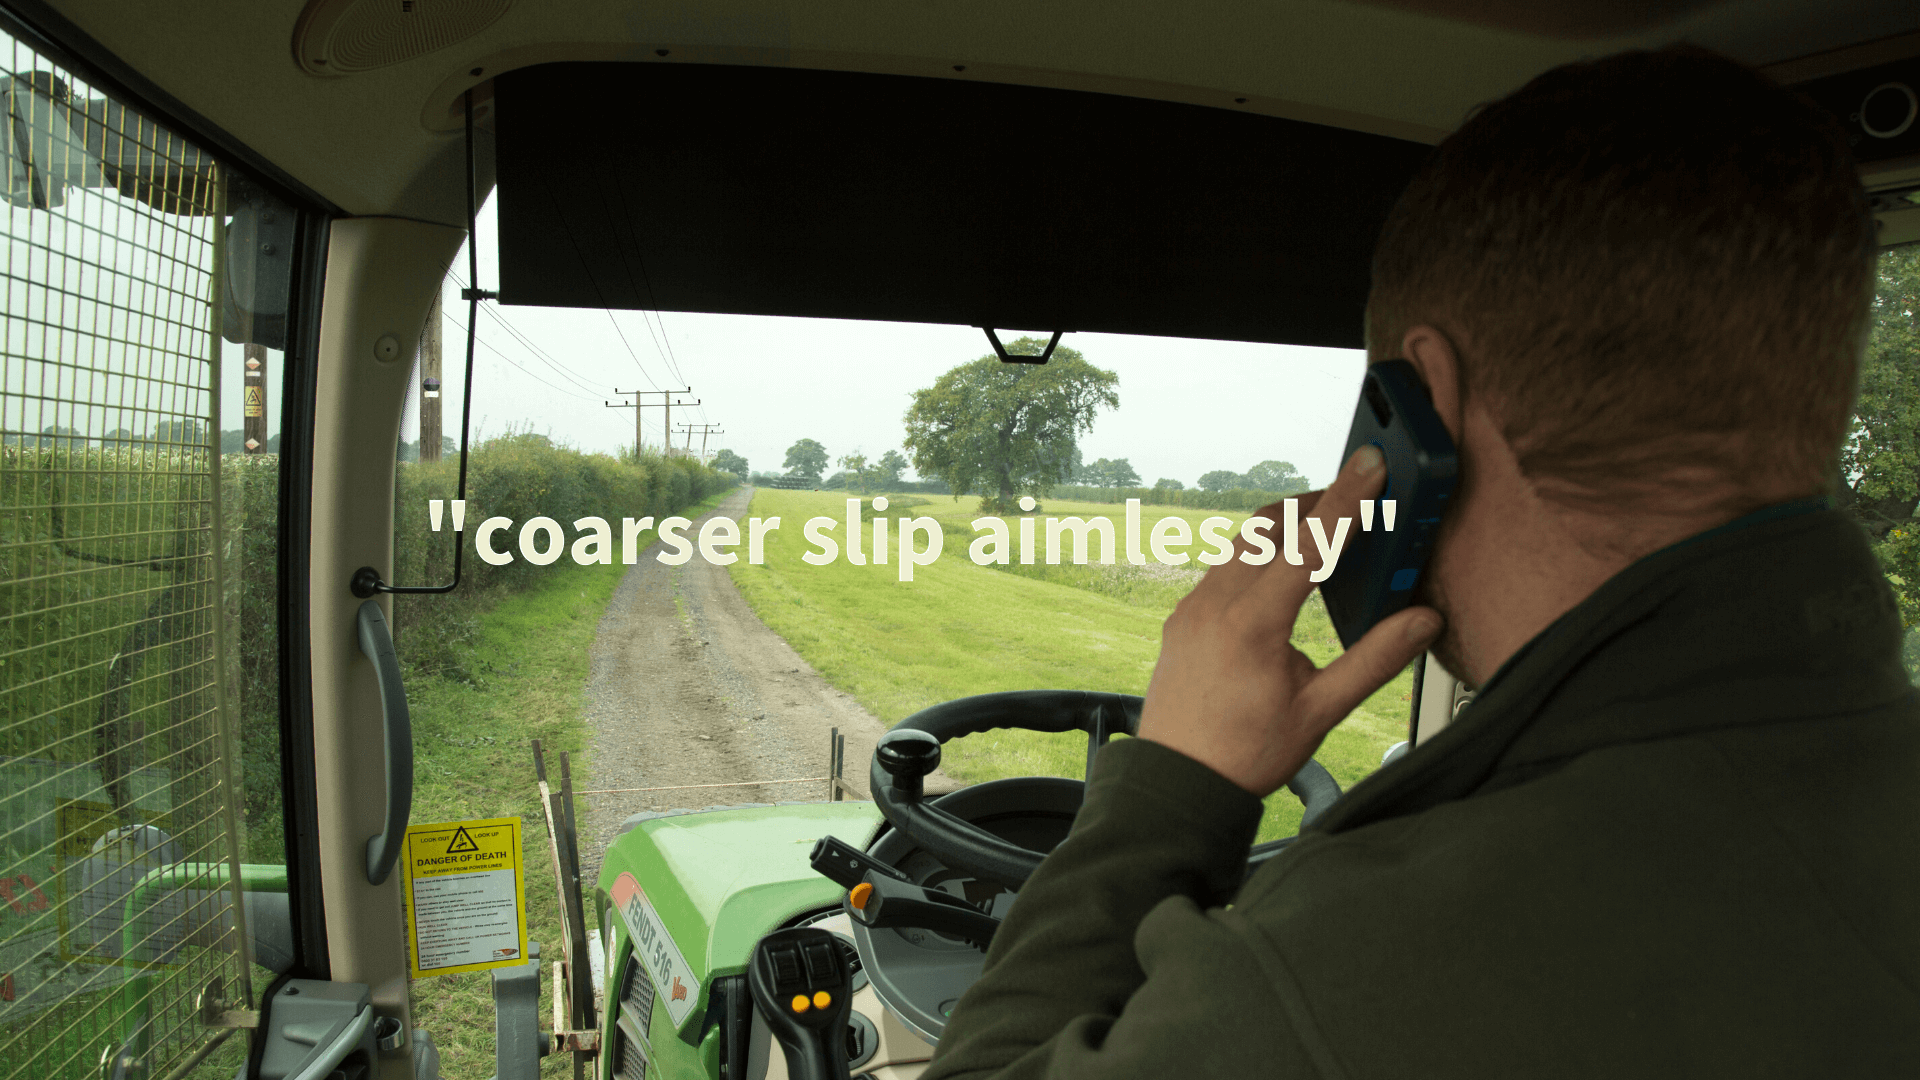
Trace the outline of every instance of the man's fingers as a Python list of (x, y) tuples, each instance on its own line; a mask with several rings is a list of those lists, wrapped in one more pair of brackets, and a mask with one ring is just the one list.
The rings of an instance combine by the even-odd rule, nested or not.
[(1316, 727), (1330, 729), (1373, 693), (1403, 670), (1436, 639), (1444, 623), (1440, 613), (1429, 607), (1411, 607), (1381, 621), (1349, 649), (1319, 672), (1302, 692), (1297, 702)]
[[(1269, 527), (1258, 530), (1274, 545), (1274, 553), (1267, 563), (1255, 565), (1244, 561), (1240, 556), (1256, 551), (1255, 546), (1246, 537), (1244, 531), (1236, 534), (1230, 558), (1223, 563), (1209, 568), (1193, 592), (1212, 595), (1234, 596), (1251, 587), (1265, 574), (1288, 573), (1306, 573), (1304, 569), (1287, 564), (1282, 546), (1284, 538), (1285, 500), (1261, 507), (1250, 516), (1265, 518), (1274, 523)], [(1325, 492), (1317, 490), (1297, 496), (1302, 517), (1310, 512)], [(1312, 551), (1311, 541), (1302, 541), (1306, 550)], [(1299, 596), (1304, 600), (1304, 590)]]
[[(1367, 445), (1356, 450), (1327, 489), (1302, 496), (1297, 542), (1305, 565), (1280, 567), (1284, 560), (1279, 555), (1266, 569), (1270, 570), (1257, 583), (1263, 602), (1297, 609), (1317, 583), (1311, 578), (1328, 561), (1336, 561), (1350, 543), (1358, 522), (1350, 520), (1344, 533), (1339, 526), (1340, 518), (1355, 519), (1360, 501), (1377, 496), (1386, 483), (1385, 461), (1378, 447)], [(1320, 534), (1315, 534), (1311, 521), (1320, 522)], [(1331, 555), (1323, 555), (1322, 542), (1333, 551)]]

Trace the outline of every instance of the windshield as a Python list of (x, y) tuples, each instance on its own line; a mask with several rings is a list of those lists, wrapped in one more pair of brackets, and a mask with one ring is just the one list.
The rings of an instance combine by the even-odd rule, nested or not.
[[(936, 702), (996, 691), (1053, 688), (1144, 694), (1156, 655), (1161, 622), (1258, 507), (1326, 483), (1339, 461), (1365, 361), (1359, 351), (1067, 333), (1045, 365), (1002, 363), (980, 328), (953, 326), (486, 305), (478, 307), (463, 585), (453, 596), (396, 597), (394, 622), (420, 746), (416, 822), (538, 814), (528, 739), (569, 755), (589, 889), (605, 846), (632, 812), (827, 798), (837, 732), (844, 741), (845, 796), (864, 799), (872, 742), (891, 725)], [(422, 341), (396, 456), (396, 584), (439, 584), (451, 576), (467, 310), (462, 252)], [(1086, 737), (999, 730), (949, 743), (935, 790), (1007, 777), (1085, 775)], [(1343, 786), (1359, 781), (1408, 730), (1411, 676), (1405, 672), (1368, 700), (1318, 755)], [(415, 983), (419, 1022), (436, 1030), (485, 985), (472, 975)], [(1294, 641), (1319, 664), (1340, 646), (1316, 598)], [(1261, 840), (1294, 833), (1301, 804), (1285, 791), (1271, 798)], [(1011, 355), (1043, 353), (1050, 334), (1009, 330), (999, 336)], [(481, 288), (493, 284), (490, 204), (480, 217)], [(531, 879), (530, 916), (552, 910)]]
[[(421, 748), (416, 822), (540, 815), (527, 741), (541, 738), (550, 769), (564, 750), (578, 799), (583, 880), (591, 890), (604, 849), (631, 813), (865, 796), (873, 739), (933, 703), (1002, 690), (1055, 688), (1145, 693), (1163, 620), (1260, 507), (1325, 484), (1338, 466), (1365, 364), (1359, 351), (1067, 333), (1044, 365), (1003, 362), (978, 327), (482, 305), (478, 306), (463, 586), (452, 596), (396, 598), (394, 619)], [(466, 320), (464, 252), (422, 339), (396, 461), (396, 583), (437, 585), (451, 576)], [(1904, 513), (1869, 525), (1903, 598), (1912, 548), (1913, 472), (1893, 458), (1910, 371), (1914, 255), (1910, 249), (1886, 257), (1881, 314), (1844, 501), (1872, 494)], [(1030, 775), (1084, 776), (1086, 738), (1001, 729), (948, 743), (933, 791)], [(1390, 680), (1331, 734), (1316, 756), (1344, 789), (1362, 780), (1408, 735), (1412, 671)], [(487, 992), (480, 975), (415, 982), (420, 1024), (455, 1028)], [(1341, 648), (1316, 594), (1292, 643), (1322, 666)], [(554, 940), (552, 879), (539, 867), (528, 875), (531, 935)], [(1259, 840), (1292, 835), (1302, 808), (1284, 789), (1268, 799)], [(999, 334), (1008, 354), (1035, 360), (1052, 336), (1043, 328)], [(481, 215), (481, 288), (493, 283), (490, 206)], [(450, 1068), (468, 1051), (447, 1039)]]

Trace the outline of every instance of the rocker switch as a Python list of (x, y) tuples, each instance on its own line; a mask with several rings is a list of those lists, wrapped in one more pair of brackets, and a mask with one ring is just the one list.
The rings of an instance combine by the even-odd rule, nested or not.
[(798, 949), (790, 945), (768, 948), (768, 955), (774, 966), (776, 988), (784, 994), (801, 989), (809, 980), (802, 975), (802, 967)]
[(804, 953), (808, 983), (814, 985), (826, 985), (836, 981), (835, 969), (838, 956), (834, 945), (824, 942), (810, 942), (804, 948)]

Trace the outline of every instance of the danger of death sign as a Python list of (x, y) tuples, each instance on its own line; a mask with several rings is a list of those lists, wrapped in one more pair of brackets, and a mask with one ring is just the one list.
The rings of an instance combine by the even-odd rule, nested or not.
[(402, 861), (405, 873), (403, 891), (411, 972), (414, 978), (482, 970), (526, 963), (527, 936), (520, 817), (511, 817), (409, 826)]

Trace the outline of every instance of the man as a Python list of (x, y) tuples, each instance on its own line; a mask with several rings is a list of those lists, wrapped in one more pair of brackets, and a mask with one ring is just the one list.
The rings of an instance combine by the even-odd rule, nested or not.
[[(1817, 110), (1732, 62), (1683, 48), (1566, 66), (1481, 111), (1438, 149), (1382, 231), (1368, 318), (1370, 360), (1403, 356), (1419, 370), (1461, 452), (1462, 477), (1417, 606), (1386, 620), (1322, 671), (1287, 643), (1313, 566), (1217, 566), (1168, 619), (1139, 734), (1105, 748), (1073, 832), (1030, 880), (952, 1018), (925, 1079), (1226, 1076), (1920, 1076), (1920, 706), (1899, 662), (1901, 629), (1887, 585), (1860, 532), (1822, 500), (1849, 420), (1873, 284), (1872, 226), (1840, 132)], [(1479, 695), (1449, 729), (1367, 780), (1242, 886), (1261, 798), (1279, 788), (1351, 709), (1428, 647)], [(1330, 523), (1381, 489), (1378, 451), (1361, 450), (1311, 509)]]

